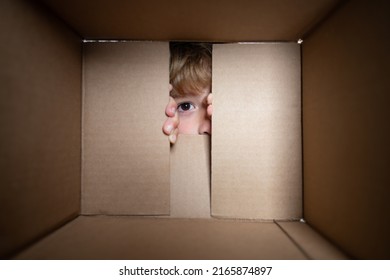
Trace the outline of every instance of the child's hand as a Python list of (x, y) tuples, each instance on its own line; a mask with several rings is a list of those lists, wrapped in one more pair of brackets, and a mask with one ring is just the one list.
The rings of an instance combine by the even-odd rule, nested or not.
[[(177, 104), (173, 98), (169, 96), (169, 102), (167, 106), (166, 105), (165, 113), (168, 118), (164, 123), (163, 126), (163, 131), (168, 137), (171, 144), (173, 144), (176, 142), (178, 133), (179, 118), (177, 110)], [(172, 85), (170, 85), (169, 90), (170, 92), (172, 89)]]

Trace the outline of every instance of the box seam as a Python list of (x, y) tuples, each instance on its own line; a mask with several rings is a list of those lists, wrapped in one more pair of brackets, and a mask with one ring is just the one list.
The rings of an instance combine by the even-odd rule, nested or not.
[(341, 0), (338, 2), (332, 7), (330, 9), (323, 17), (308, 29), (305, 31), (301, 37), (304, 39), (306, 39), (312, 35), (314, 33), (326, 22), (344, 6), (346, 6), (344, 5), (350, 1), (351, 0)]
[(301, 215), (304, 220), (305, 216), (305, 209), (304, 204), (305, 206), (304, 199), (305, 185), (304, 174), (305, 176), (304, 151), (304, 118), (304, 108), (303, 110), (304, 102), (304, 96), (303, 89), (304, 91), (303, 82), (304, 84), (303, 75), (303, 46), (304, 42), (302, 40), (300, 44), (299, 42), (300, 58), (300, 94), (301, 92), (300, 99), (301, 114), (300, 118), (301, 142)]
[(23, 245), (15, 249), (4, 256), (3, 255), (0, 259), (15, 259), (19, 254), (33, 246), (43, 240), (47, 238), (47, 237), (60, 230), (65, 226), (79, 218), (81, 216), (78, 214), (72, 214), (60, 221), (50, 229), (36, 237), (31, 240)]
[(80, 185), (80, 213), (78, 214), (82, 215), (84, 212), (83, 193), (84, 195), (84, 156), (84, 134), (85, 102), (85, 51), (84, 42), (82, 42), (81, 47), (82, 63), (81, 68), (81, 76), (82, 74), (81, 81), (81, 121), (81, 137), (80, 141), (81, 147), (81, 159), (80, 157), (81, 164)]
[(353, 259), (357, 259), (356, 257), (352, 255), (348, 252), (341, 246), (337, 242), (326, 235), (321, 231), (310, 223), (309, 221), (305, 221), (305, 222), (311, 229), (313, 231), (330, 244), (336, 249), (340, 252), (345, 255), (346, 258), (353, 260)]
[(313, 260), (313, 259), (307, 251), (303, 249), (303, 248), (287, 231), (277, 222), (279, 221), (274, 220), (274, 222), (277, 226), (293, 244), (304, 256), (305, 258), (309, 260)]
[(83, 37), (80, 33), (75, 27), (71, 25), (58, 13), (51, 7), (53, 6), (48, 5), (47, 2), (41, 1), (35, 1), (37, 5), (41, 10), (47, 14), (52, 15), (54, 15), (54, 18), (69, 30), (77, 36), (81, 38), (83, 38)]

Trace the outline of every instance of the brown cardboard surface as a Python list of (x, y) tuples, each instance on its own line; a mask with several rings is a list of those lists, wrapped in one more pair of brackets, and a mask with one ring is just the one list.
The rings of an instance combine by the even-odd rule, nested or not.
[(201, 218), (210, 218), (210, 137), (206, 135), (179, 135), (177, 143), (171, 148), (170, 167), (171, 181), (170, 190), (171, 194), (170, 207), (170, 217)]
[(80, 39), (65, 28), (62, 23), (26, 1), (7, 1), (0, 2), (0, 34), (1, 38), (0, 51), (1, 66), (0, 71), (1, 92), (0, 111), (0, 256), (7, 255), (78, 215), (80, 207), (80, 162), (81, 78), (81, 62)]
[(388, 28), (390, 24), (390, 5), (388, 1), (350, 1), (330, 18), (303, 43), (303, 78), (304, 186), (304, 217), (310, 224), (354, 258), (390, 258), (390, 225), (387, 216), (390, 212), (389, 195), (390, 178), (389, 174), (390, 142), (389, 124), (390, 84), (389, 78), (390, 68), (390, 34)]
[(85, 217), (81, 216), (45, 239), (37, 243), (17, 256), (16, 259), (304, 259), (305, 257), (276, 224), (271, 222), (267, 223), (202, 219), (139, 218), (129, 217), (109, 217), (105, 216)]
[(141, 1), (133, 0), (122, 1), (118, 0), (86, 0), (82, 1), (74, 0), (63, 1), (59, 0), (44, 0), (48, 5), (85, 38), (110, 39), (165, 40), (226, 41), (268, 41), (291, 40), (295, 41), (299, 38), (318, 21), (333, 7), (340, 1), (336, 0), (281, 0), (274, 1), (260, 0), (243, 0), (239, 1), (233, 0), (214, 1), (204, 0), (172, 0), (168, 1), (154, 0), (145, 0)]
[(312, 229), (307, 223), (299, 222), (276, 222), (285, 232), (305, 253), (310, 259), (325, 260), (348, 259), (346, 255), (328, 241), (317, 232)]
[(168, 90), (169, 78), (169, 43), (135, 42), (124, 43), (88, 43), (84, 45), (84, 75), (83, 126), (83, 165), (82, 188), (82, 214), (149, 214), (154, 215), (169, 214), (169, 183), (169, 143), (166, 136), (162, 132), (162, 125), (166, 118), (164, 113), (169, 94)]
[(234, 44), (214, 45), (213, 54), (213, 84), (214, 102), (212, 145), (212, 216), (265, 219), (287, 219), (300, 218), (302, 214), (301, 146), (300, 59), (300, 48), (298, 44), (290, 43), (266, 43), (262, 44)]

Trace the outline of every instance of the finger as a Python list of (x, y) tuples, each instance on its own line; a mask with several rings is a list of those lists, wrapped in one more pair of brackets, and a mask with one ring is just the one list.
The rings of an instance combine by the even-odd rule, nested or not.
[(213, 103), (213, 95), (211, 92), (207, 97), (207, 104), (210, 105)]
[(179, 121), (179, 116), (177, 111), (176, 111), (173, 117), (169, 117), (165, 122), (163, 126), (163, 130), (164, 134), (168, 135), (169, 136), (174, 130), (178, 128), (180, 120)]
[(173, 134), (169, 135), (169, 140), (171, 144), (175, 144), (177, 140), (178, 131), (177, 127), (172, 133)]
[(175, 115), (176, 110), (177, 108), (177, 104), (175, 100), (171, 97), (169, 97), (169, 101), (167, 106), (166, 107), (165, 112), (166, 116), (170, 117), (174, 117)]
[(211, 119), (213, 112), (213, 105), (211, 104), (212, 105), (208, 105), (207, 109), (207, 113), (208, 117), (210, 117)]
[(173, 89), (173, 88), (172, 84), (169, 84), (169, 89), (168, 87), (169, 91), (170, 93)]
[(167, 119), (164, 123), (162, 129), (164, 134), (168, 136), (171, 134), (174, 129), (171, 119)]
[(163, 126), (163, 130), (164, 134), (168, 135), (169, 136), (178, 126), (178, 119), (176, 118), (168, 118), (165, 122)]

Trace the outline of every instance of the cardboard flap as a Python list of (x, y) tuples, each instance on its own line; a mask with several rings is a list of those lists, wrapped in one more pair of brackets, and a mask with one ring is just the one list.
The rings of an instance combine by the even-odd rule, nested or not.
[(171, 208), (170, 217), (201, 218), (210, 218), (210, 137), (206, 135), (179, 135), (178, 141), (171, 149)]
[(169, 50), (168, 43), (136, 42), (124, 43), (89, 43), (84, 46), (84, 82), (83, 149), (82, 212), (86, 214), (169, 214), (169, 142), (162, 132), (161, 127), (166, 118), (164, 112), (168, 100), (169, 68)]
[(213, 84), (214, 102), (212, 145), (212, 212), (213, 216), (265, 219), (288, 219), (302, 217), (301, 143), (301, 120), (300, 49), (297, 43), (264, 43), (262, 44), (232, 44), (214, 45), (213, 54)]

